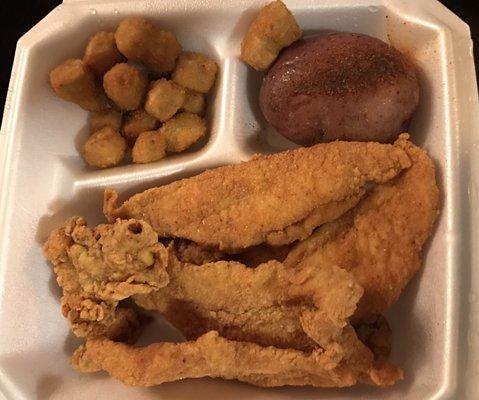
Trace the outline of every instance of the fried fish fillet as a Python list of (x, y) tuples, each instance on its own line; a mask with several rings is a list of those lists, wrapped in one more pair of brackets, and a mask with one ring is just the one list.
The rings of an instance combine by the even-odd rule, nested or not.
[(104, 211), (109, 220), (117, 218), (135, 218), (147, 221), (160, 236), (188, 239), (202, 246), (213, 247), (226, 251), (233, 252), (266, 242), (275, 245), (285, 244), (308, 237), (315, 227), (337, 218), (356, 204), (364, 193), (367, 182), (382, 183), (394, 178), (399, 172), (410, 166), (410, 159), (401, 147), (387, 144), (351, 142), (333, 142), (256, 158), (242, 164), (217, 168), (188, 179), (182, 180), (137, 194), (118, 207), (117, 202), (118, 194), (112, 190), (105, 190)]
[(176, 257), (179, 261), (191, 264), (202, 265), (208, 263), (227, 259), (227, 255), (215, 249), (209, 249), (200, 246), (194, 242), (182, 239), (176, 239), (178, 240), (173, 240), (168, 248), (169, 252)]
[[(302, 350), (311, 350), (315, 344), (303, 333), (297, 317), (305, 308), (297, 300), (279, 303), (271, 300), (263, 302), (265, 294), (273, 291), (276, 271), (286, 271), (295, 267), (299, 278), (306, 268), (324, 268), (335, 265), (351, 272), (366, 290), (356, 316), (376, 314), (384, 311), (397, 299), (404, 287), (421, 265), (420, 253), (425, 242), (430, 235), (438, 212), (438, 193), (433, 162), (424, 151), (409, 143), (404, 135), (396, 144), (403, 147), (413, 161), (412, 166), (393, 181), (376, 186), (358, 206), (336, 221), (323, 225), (312, 237), (297, 244), (286, 258), (283, 265), (276, 261), (263, 264), (253, 270), (235, 262), (212, 263), (199, 267), (171, 259), (168, 268), (171, 281), (169, 286), (151, 294), (135, 296), (135, 301), (141, 306), (151, 310), (160, 310), (189, 339), (194, 339), (210, 330), (215, 330), (228, 339), (252, 342), (284, 348), (289, 347)], [(286, 286), (291, 284), (278, 276)], [(328, 284), (324, 282), (317, 289)]]
[(88, 339), (86, 343), (77, 350), (72, 358), (72, 365), (81, 372), (93, 372), (104, 370), (128, 386), (151, 386), (187, 378), (218, 377), (243, 381), (257, 386), (270, 387), (290, 385), (308, 385), (318, 387), (346, 387), (361, 382), (386, 387), (403, 378), (402, 370), (386, 362), (375, 362), (372, 352), (358, 339), (354, 330), (349, 324), (344, 329), (337, 342), (333, 342), (325, 348), (317, 348), (309, 353), (291, 349), (279, 349), (272, 346), (263, 347), (253, 343), (233, 341), (221, 337), (214, 331), (204, 334), (195, 341), (180, 343), (157, 343), (144, 347), (134, 347), (102, 338)]
[(133, 220), (119, 220), (112, 224), (100, 225), (94, 228), (89, 228), (81, 217), (73, 217), (67, 221), (63, 227), (52, 232), (44, 247), (44, 255), (53, 264), (58, 284), (63, 290), (61, 302), (63, 315), (69, 320), (73, 332), (79, 337), (103, 335), (119, 340), (127, 338), (135, 331), (139, 324), (138, 318), (131, 309), (117, 308), (119, 301), (138, 293), (147, 294), (169, 283), (166, 269), (168, 253), (165, 247), (159, 243), (157, 234), (144, 222)]
[[(132, 296), (137, 304), (147, 309), (160, 311), (187, 339), (195, 339), (211, 330), (219, 331), (220, 335), (228, 339), (252, 342), (265, 346), (273, 345), (279, 348), (294, 348), (310, 352), (321, 341), (318, 327), (314, 341), (304, 332), (308, 326), (321, 326), (320, 319), (330, 329), (342, 329), (344, 324), (340, 323), (355, 311), (357, 303), (362, 294), (362, 288), (356, 284), (348, 273), (330, 264), (321, 268), (310, 263), (294, 268), (286, 268), (281, 262), (271, 261), (254, 268), (249, 268), (240, 263), (232, 261), (220, 261), (200, 266), (179, 262), (174, 256), (170, 256), (167, 270), (170, 284), (154, 292)], [(322, 332), (323, 335), (334, 336), (332, 332)], [(337, 299), (348, 299), (341, 302)]]
[[(286, 269), (280, 263), (273, 262), (250, 270), (238, 264), (213, 263), (202, 267), (192, 266), (193, 270), (217, 272), (225, 287), (199, 286), (189, 286), (202, 297), (209, 293), (211, 309), (218, 300), (223, 304), (239, 313), (251, 310), (261, 310), (265, 317), (275, 308), (288, 307), (291, 302), (297, 307), (296, 321), (304, 333), (315, 346), (307, 352), (289, 348), (284, 349), (272, 346), (262, 346), (252, 342), (226, 339), (213, 330), (201, 335), (194, 341), (183, 343), (156, 343), (144, 348), (132, 347), (100, 338), (88, 339), (86, 345), (80, 347), (72, 358), (73, 365), (82, 372), (106, 371), (126, 384), (136, 386), (150, 386), (181, 379), (208, 376), (239, 380), (261, 386), (308, 385), (323, 387), (349, 386), (361, 381), (387, 387), (402, 377), (402, 370), (385, 362), (376, 360), (372, 351), (362, 343), (348, 320), (355, 310), (362, 291), (349, 273), (334, 266), (322, 268)], [(172, 278), (168, 286), (173, 285), (172, 291), (188, 290)], [(199, 276), (183, 274), (183, 279), (194, 279)], [(238, 277), (242, 277), (244, 284), (237, 289)], [(267, 289), (259, 296), (255, 297), (251, 295), (260, 294), (262, 289)], [(224, 296), (229, 296), (231, 301), (224, 300)], [(289, 328), (277, 324), (276, 328)], [(291, 337), (297, 333), (289, 331)], [(256, 326), (261, 333), (262, 326)]]
[(285, 265), (290, 267), (308, 262), (318, 265), (336, 265), (352, 273), (365, 291), (358, 308), (357, 316), (381, 313), (396, 301), (408, 282), (421, 266), (421, 250), (432, 232), (438, 213), (439, 193), (435, 177), (435, 170), (433, 162), (424, 151), (409, 142), (406, 135), (402, 135), (395, 144), (406, 152), (412, 161), (412, 166), (395, 179), (375, 187), (369, 195), (355, 208), (336, 221), (323, 225), (309, 238), (297, 244), (284, 261)]
[(214, 248), (205, 248), (193, 242), (182, 239), (175, 239), (170, 242), (171, 244), (169, 251), (175, 255), (179, 261), (190, 264), (201, 265), (208, 263), (219, 261), (237, 261), (249, 267), (255, 267), (261, 264), (272, 260), (283, 261), (289, 253), (291, 249), (291, 245), (275, 246), (271, 246), (265, 243), (255, 246), (250, 247), (239, 253), (231, 254), (221, 252)]

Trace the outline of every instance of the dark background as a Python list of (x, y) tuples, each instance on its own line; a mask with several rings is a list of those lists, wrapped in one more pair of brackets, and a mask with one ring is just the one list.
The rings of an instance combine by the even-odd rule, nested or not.
[[(0, 0), (0, 44), (1, 48), (0, 67), (0, 110), (3, 110), (15, 48), (16, 43), (19, 38), (61, 2), (61, 0)], [(441, 2), (455, 13), (470, 26), (475, 46), (474, 53), (477, 72), (479, 68), (479, 0), (442, 0)]]

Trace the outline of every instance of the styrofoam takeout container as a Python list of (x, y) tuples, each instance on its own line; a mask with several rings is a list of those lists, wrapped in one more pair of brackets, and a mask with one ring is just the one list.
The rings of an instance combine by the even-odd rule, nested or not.
[[(472, 44), (467, 26), (436, 1), (312, 0), (286, 0), (305, 32), (332, 29), (366, 33), (390, 42), (414, 58), (420, 68), (421, 100), (410, 129), (414, 141), (425, 148), (436, 161), (442, 196), (442, 212), (434, 236), (426, 252), (424, 267), (413, 280), (389, 314), (393, 332), (393, 361), (405, 369), (405, 379), (387, 391), (365, 386), (334, 390), (303, 388), (262, 389), (235, 382), (207, 379), (171, 383), (150, 389), (126, 388), (104, 374), (80, 375), (70, 368), (68, 360), (79, 341), (69, 331), (66, 320), (60, 314), (58, 289), (50, 267), (42, 257), (41, 246), (50, 231), (63, 223), (71, 215), (83, 215), (92, 225), (101, 222), (102, 191), (106, 187), (116, 187), (126, 196), (149, 187), (194, 174), (206, 168), (247, 159), (255, 153), (275, 152), (291, 146), (267, 127), (258, 108), (258, 91), (262, 76), (238, 61), (239, 45), (248, 25), (263, 2), (252, 0), (223, 0), (93, 1), (65, 1), (18, 41), (0, 139), (0, 389), (8, 399), (242, 399), (353, 399), (479, 399), (479, 252), (474, 240), (478, 234), (479, 147), (478, 98), (472, 58)], [(177, 35), (185, 49), (205, 52), (219, 61), (220, 73), (215, 90), (209, 101), (211, 134), (208, 141), (194, 151), (148, 165), (124, 165), (104, 171), (86, 169), (76, 149), (86, 135), (87, 112), (56, 97), (48, 85), (48, 72), (67, 57), (80, 57), (89, 36), (96, 31), (113, 29), (123, 17), (140, 14)], [(172, 335), (171, 331), (159, 322), (150, 327), (150, 339)]]

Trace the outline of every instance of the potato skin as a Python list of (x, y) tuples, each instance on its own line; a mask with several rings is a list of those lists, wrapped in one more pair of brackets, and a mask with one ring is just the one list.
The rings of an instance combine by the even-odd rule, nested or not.
[(264, 115), (268, 121), (279, 133), (298, 144), (309, 145), (322, 141), (343, 140), (374, 141), (385, 142), (391, 140), (400, 133), (416, 108), (419, 100), (419, 86), (415, 68), (407, 58), (397, 50), (378, 39), (361, 34), (338, 32), (328, 32), (302, 39), (283, 51), (264, 79), (260, 92), (260, 104)]

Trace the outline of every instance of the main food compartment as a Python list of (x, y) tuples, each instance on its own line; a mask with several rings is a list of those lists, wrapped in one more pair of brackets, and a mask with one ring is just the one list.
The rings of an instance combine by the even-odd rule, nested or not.
[[(468, 300), (471, 287), (469, 230), (474, 228), (469, 208), (477, 203), (476, 187), (468, 172), (477, 136), (477, 121), (470, 116), (477, 105), (468, 29), (461, 21), (433, 1), (411, 2), (326, 1), (294, 0), (286, 1), (306, 34), (328, 29), (361, 32), (388, 41), (415, 60), (420, 70), (421, 97), (419, 107), (410, 126), (412, 140), (427, 150), (436, 162), (443, 210), (433, 238), (427, 250), (424, 265), (388, 315), (394, 333), (392, 360), (406, 371), (405, 380), (387, 391), (366, 387), (338, 390), (317, 390), (305, 388), (260, 389), (237, 383), (207, 379), (168, 384), (152, 389), (128, 389), (103, 376), (96, 378), (78, 375), (68, 366), (68, 358), (78, 343), (59, 312), (59, 292), (50, 268), (42, 258), (41, 247), (50, 231), (74, 214), (84, 216), (91, 225), (105, 221), (101, 211), (103, 189), (110, 187), (117, 189), (123, 198), (145, 189), (198, 173), (207, 168), (246, 160), (256, 153), (270, 153), (295, 147), (268, 127), (259, 109), (258, 94), (262, 76), (238, 60), (240, 42), (249, 24), (262, 3), (254, 0), (198, 1), (175, 1), (97, 2), (69, 2), (57, 8), (19, 41), (11, 82), (12, 89), (0, 136), (0, 290), (0, 388), (7, 398), (82, 398), (104, 393), (115, 398), (209, 398), (219, 396), (226, 398), (296, 399), (303, 398), (398, 398), (421, 399), (465, 397), (462, 371), (468, 356), (470, 361), (479, 348), (479, 338), (468, 333), (469, 314), (477, 304)], [(99, 30), (113, 29), (123, 17), (138, 14), (175, 33), (186, 49), (203, 52), (217, 60), (219, 69), (216, 85), (208, 101), (209, 139), (193, 151), (147, 165), (123, 165), (103, 171), (87, 169), (76, 149), (87, 134), (86, 112), (57, 98), (48, 85), (48, 72), (65, 58), (81, 53), (90, 35)], [(177, 339), (176, 333), (160, 319), (149, 326), (145, 341), (157, 339)], [(472, 385), (468, 397), (474, 398)]]

